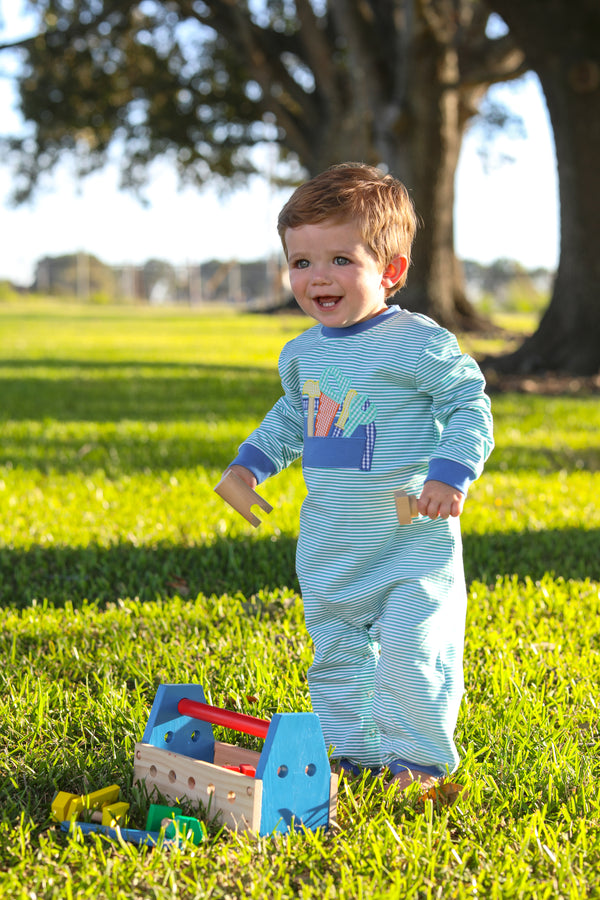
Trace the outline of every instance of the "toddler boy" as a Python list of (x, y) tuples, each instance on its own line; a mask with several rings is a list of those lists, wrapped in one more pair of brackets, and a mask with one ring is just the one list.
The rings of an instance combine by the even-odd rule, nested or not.
[[(319, 323), (285, 345), (278, 367), (284, 393), (259, 426), (241, 446), (231, 468), (253, 488), (301, 456), (308, 493), (301, 509), (297, 564), (307, 627), (314, 644), (314, 660), (308, 674), (312, 705), (319, 718), (326, 742), (345, 769), (387, 767), (401, 788), (418, 779), (426, 785), (458, 766), (458, 755), (453, 738), (463, 687), (463, 652), (466, 599), (459, 521), (469, 484), (478, 477), (493, 446), (491, 412), (481, 372), (472, 359), (460, 352), (455, 337), (428, 318), (386, 303), (405, 283), (417, 221), (411, 201), (402, 182), (367, 165), (349, 163), (332, 167), (299, 187), (280, 212), (278, 228), (288, 263), (291, 286), (300, 308)], [(397, 489), (418, 495), (419, 516), (408, 525), (399, 524), (393, 495)]]

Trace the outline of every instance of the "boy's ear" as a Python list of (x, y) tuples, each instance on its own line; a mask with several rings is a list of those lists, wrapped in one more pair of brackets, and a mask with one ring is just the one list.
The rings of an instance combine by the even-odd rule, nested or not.
[(383, 273), (382, 280), (382, 286), (385, 288), (389, 288), (396, 285), (406, 273), (408, 266), (408, 258), (402, 254), (396, 257), (388, 264)]

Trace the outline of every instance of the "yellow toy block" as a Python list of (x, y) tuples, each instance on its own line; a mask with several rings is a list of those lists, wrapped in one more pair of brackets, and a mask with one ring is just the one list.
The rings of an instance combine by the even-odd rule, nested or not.
[(130, 804), (122, 801), (102, 807), (102, 811), (101, 824), (108, 827), (113, 828), (126, 825), (128, 820), (128, 812)]
[(51, 813), (53, 818), (60, 822), (79, 817), (86, 810), (97, 810), (117, 802), (120, 794), (120, 786), (112, 785), (87, 794), (79, 795), (62, 791), (57, 793), (51, 805)]

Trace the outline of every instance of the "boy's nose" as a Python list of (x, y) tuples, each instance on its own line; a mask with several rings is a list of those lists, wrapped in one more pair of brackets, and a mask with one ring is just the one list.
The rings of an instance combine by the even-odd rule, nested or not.
[(313, 269), (312, 278), (313, 283), (317, 284), (321, 284), (330, 283), (331, 279), (325, 269), (318, 268)]

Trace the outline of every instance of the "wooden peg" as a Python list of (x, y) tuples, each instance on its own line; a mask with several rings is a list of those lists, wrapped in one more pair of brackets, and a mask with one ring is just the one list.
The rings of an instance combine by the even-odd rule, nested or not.
[(259, 495), (242, 479), (231, 470), (227, 470), (220, 481), (214, 489), (216, 493), (245, 518), (254, 527), (258, 527), (261, 521), (251, 510), (252, 506), (257, 505), (266, 513), (270, 513), (274, 509), (266, 500)]
[(410, 525), (413, 518), (418, 517), (417, 498), (415, 495), (410, 495), (403, 491), (397, 489), (394, 493), (397, 515), (400, 524)]

